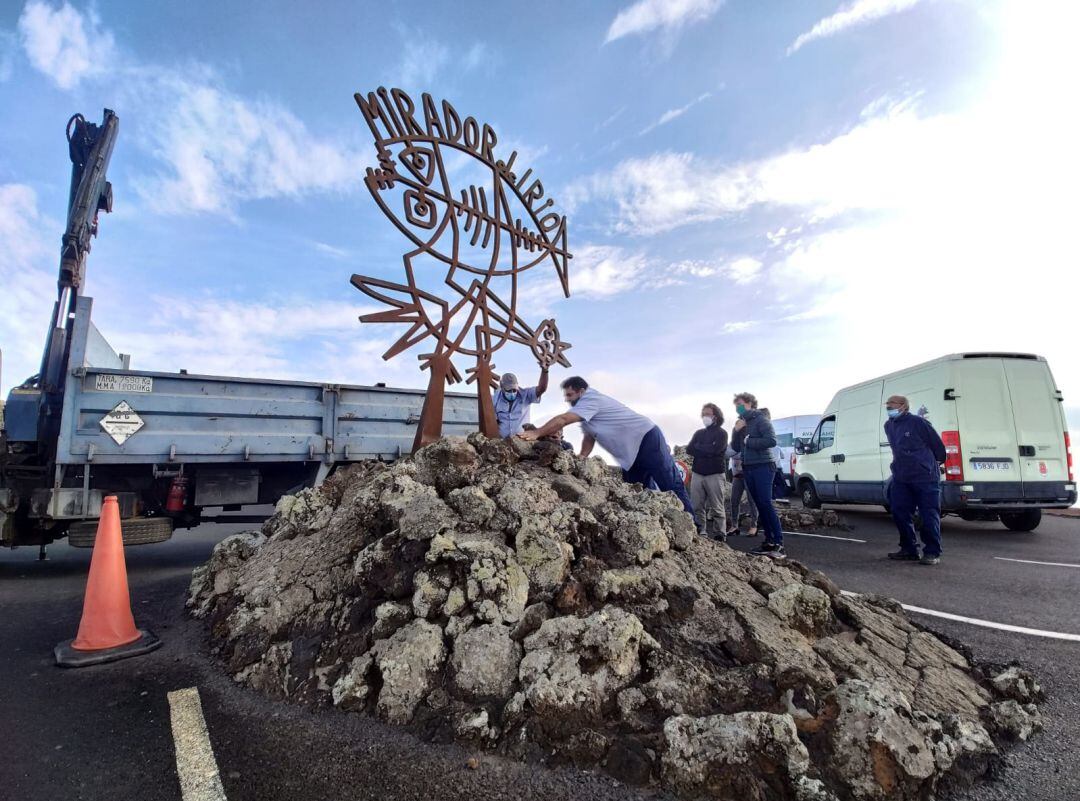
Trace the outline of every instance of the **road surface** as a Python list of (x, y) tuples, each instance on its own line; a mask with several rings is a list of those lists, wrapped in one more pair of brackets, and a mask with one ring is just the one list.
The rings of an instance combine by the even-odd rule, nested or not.
[[(169, 543), (129, 548), (127, 558), (136, 621), (163, 637), (164, 647), (144, 657), (80, 671), (54, 667), (52, 646), (75, 635), (90, 552), (55, 544), (46, 562), (36, 562), (36, 548), (0, 552), (0, 690), (0, 798), (16, 801), (52, 801), (59, 798), (111, 801), (117, 798), (182, 799), (168, 694), (196, 687), (224, 794), (229, 800), (384, 799), (619, 799), (655, 797), (624, 788), (604, 776), (514, 763), (454, 745), (423, 745), (399, 729), (330, 709), (310, 710), (275, 702), (232, 684), (205, 655), (203, 628), (184, 615), (183, 603), (192, 567), (205, 561), (215, 543), (240, 526), (211, 525), (177, 533)], [(850, 530), (820, 532), (845, 539), (793, 536), (788, 538), (788, 554), (828, 573), (845, 590), (890, 594), (908, 605), (1044, 633), (1028, 634), (918, 614), (919, 621), (971, 646), (979, 659), (1003, 663), (1017, 659), (1040, 677), (1047, 693), (1047, 731), (1032, 743), (1013, 750), (998, 779), (963, 796), (971, 801), (1020, 798), (1059, 801), (1080, 797), (1073, 757), (1080, 749), (1080, 642), (1045, 636), (1049, 633), (1080, 635), (1080, 519), (1047, 517), (1035, 534), (1013, 534), (997, 524), (945, 520), (945, 557), (938, 567), (891, 563), (883, 558), (897, 537), (882, 511), (861, 508), (842, 511)], [(739, 538), (732, 547), (748, 550), (756, 540)], [(200, 753), (197, 741), (185, 754)]]

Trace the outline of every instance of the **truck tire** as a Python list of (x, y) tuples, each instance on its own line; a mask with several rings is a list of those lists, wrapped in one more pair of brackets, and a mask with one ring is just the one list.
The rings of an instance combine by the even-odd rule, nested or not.
[(1010, 531), (1025, 532), (1029, 532), (1034, 530), (1040, 524), (1042, 513), (1041, 509), (1029, 509), (1016, 512), (1004, 512), (1000, 514), (1000, 520)]
[(821, 509), (821, 501), (811, 480), (804, 480), (800, 482), (800, 496), (804, 508), (811, 509)]
[[(125, 546), (157, 543), (166, 541), (171, 538), (173, 531), (173, 524), (171, 519), (163, 517), (135, 517), (121, 521), (122, 540)], [(74, 522), (68, 529), (68, 542), (73, 547), (92, 548), (96, 538), (98, 520)]]

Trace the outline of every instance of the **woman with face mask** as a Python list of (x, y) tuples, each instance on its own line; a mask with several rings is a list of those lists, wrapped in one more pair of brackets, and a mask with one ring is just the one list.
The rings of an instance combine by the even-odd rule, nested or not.
[(706, 403), (701, 410), (703, 428), (694, 434), (687, 448), (687, 454), (693, 458), (690, 487), (691, 502), (695, 511), (695, 521), (699, 534), (720, 541), (726, 541), (727, 524), (725, 471), (728, 448), (728, 434), (722, 427), (724, 418), (718, 406), (712, 403)]

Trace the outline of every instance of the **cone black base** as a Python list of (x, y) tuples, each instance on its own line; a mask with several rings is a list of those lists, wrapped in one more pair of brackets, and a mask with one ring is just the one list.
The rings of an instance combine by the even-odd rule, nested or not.
[(54, 648), (54, 653), (57, 665), (63, 667), (83, 667), (102, 664), (140, 655), (150, 652), (161, 646), (162, 642), (158, 637), (148, 630), (139, 629), (140, 638), (130, 643), (112, 648), (96, 650), (77, 650), (71, 647), (73, 640), (69, 640), (61, 643)]

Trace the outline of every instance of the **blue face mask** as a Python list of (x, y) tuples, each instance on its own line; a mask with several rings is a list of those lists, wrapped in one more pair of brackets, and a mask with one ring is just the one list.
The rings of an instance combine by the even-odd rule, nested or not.
[(739, 416), (742, 416), (746, 414), (747, 410), (746, 406), (742, 404), (738, 404), (736, 407), (736, 411)]
[(503, 391), (504, 396), (508, 401), (513, 402), (516, 398), (518, 393), (516, 391), (508, 392)]
[(894, 419), (900, 416), (902, 412), (900, 409), (887, 409), (887, 414), (890, 419)]

